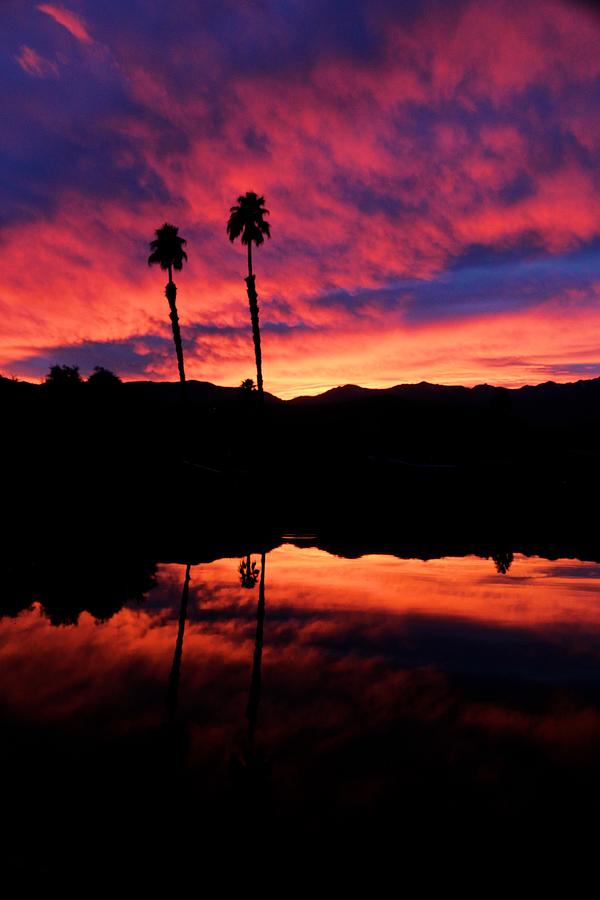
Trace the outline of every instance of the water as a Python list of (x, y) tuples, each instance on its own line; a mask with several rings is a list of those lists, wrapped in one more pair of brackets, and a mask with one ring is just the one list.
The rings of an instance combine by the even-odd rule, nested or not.
[[(47, 879), (64, 878), (64, 846), (70, 847), (68, 870), (96, 867), (99, 853), (108, 872), (118, 865), (136, 872), (131, 853), (146, 853), (149, 840), (160, 848), (162, 877), (192, 863), (202, 846), (204, 867), (227, 865), (228, 879), (241, 879), (250, 893), (258, 888), (240, 861), (259, 852), (254, 840), (268, 841), (276, 896), (294, 896), (308, 862), (326, 858), (330, 876), (341, 877), (333, 859), (344, 846), (344, 873), (351, 880), (347, 848), (358, 847), (365, 859), (390, 842), (408, 847), (425, 828), (428, 846), (447, 846), (448, 835), (495, 828), (568, 830), (598, 796), (600, 730), (600, 565), (592, 562), (508, 555), (494, 560), (471, 556), (426, 560), (374, 555), (348, 560), (300, 542), (283, 544), (266, 555), (261, 589), (261, 555), (253, 554), (254, 586), (241, 586), (239, 557), (190, 566), (189, 597), (181, 610), (186, 565), (160, 563), (130, 577), (124, 603), (99, 604), (100, 574), (54, 582), (51, 591), (33, 587), (20, 612), (0, 620), (0, 700), (3, 770), (10, 775), (4, 806), (11, 826), (6, 857), (12, 867)], [(31, 852), (22, 840), (32, 825), (46, 837)], [(273, 874), (274, 858), (280, 861), (286, 887)], [(259, 879), (263, 894), (270, 875)]]

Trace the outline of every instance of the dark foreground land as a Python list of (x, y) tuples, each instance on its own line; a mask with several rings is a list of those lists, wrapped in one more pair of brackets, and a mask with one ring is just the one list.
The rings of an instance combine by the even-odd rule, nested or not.
[[(368, 618), (327, 649), (325, 668), (317, 660), (298, 670), (295, 625), (270, 610), (267, 568), (266, 614), (285, 638), (280, 669), (269, 676), (269, 701), (280, 710), (272, 727), (272, 742), (295, 727), (296, 768), (283, 752), (272, 768), (262, 755), (224, 754), (216, 768), (197, 763), (226, 718), (225, 696), (238, 696), (243, 718), (249, 659), (238, 686), (216, 671), (198, 695), (198, 706), (120, 734), (108, 718), (104, 732), (91, 713), (75, 727), (30, 722), (1, 702), (0, 760), (5, 777), (4, 869), (24, 887), (79, 885), (85, 893), (91, 881), (110, 891), (158, 889), (173, 897), (194, 884), (206, 897), (411, 896), (431, 890), (493, 896), (497, 889), (539, 889), (567, 878), (571, 893), (595, 856), (600, 805), (600, 740), (589, 720), (600, 710), (600, 669), (590, 633), (577, 638), (586, 662), (569, 669), (571, 657), (552, 656), (554, 638), (533, 650), (526, 634), (510, 640), (511, 672), (479, 671), (460, 665), (477, 646), (477, 660), (495, 643), (485, 631), (466, 642), (444, 623), (435, 626), (430, 659), (383, 644), (370, 654), (361, 633), (368, 630)], [(52, 626), (74, 628), (85, 610), (108, 628), (118, 612), (128, 607), (143, 608), (156, 583), (158, 564), (191, 564), (263, 554), (280, 545), (284, 536), (301, 547), (315, 547), (348, 558), (380, 553), (405, 558), (488, 556), (499, 573), (516, 554), (600, 563), (600, 543), (595, 522), (600, 494), (600, 380), (514, 391), (472, 390), (427, 385), (364, 393), (355, 387), (286, 403), (268, 397), (264, 416), (252, 394), (191, 383), (188, 406), (180, 403), (178, 385), (126, 384), (94, 395), (86, 386), (70, 392), (5, 381), (1, 385), (5, 503), (1, 549), (3, 585), (0, 622), (24, 615), (34, 602)], [(565, 709), (581, 750), (550, 756), (512, 730), (479, 730), (454, 713), (459, 709), (500, 705), (521, 721), (553, 709), (560, 729)], [(135, 710), (139, 702), (130, 681), (112, 684), (106, 671), (82, 670), (81, 679), (107, 678), (119, 722), (119, 708)], [(244, 622), (252, 637), (261, 616), (250, 606), (207, 612), (206, 628), (229, 616), (234, 631)], [(376, 688), (391, 667), (391, 677), (408, 679), (396, 700), (385, 699)], [(332, 724), (351, 708), (352, 739), (339, 745)], [(134, 689), (159, 708), (164, 701), (152, 679)], [(331, 733), (316, 741), (321, 725), (309, 714), (304, 720), (299, 709), (322, 709)], [(442, 693), (434, 672), (441, 657), (453, 675)], [(376, 711), (390, 706), (396, 711), (379, 722)]]
[[(261, 534), (271, 539), (286, 531), (344, 534), (397, 544), (459, 540), (464, 543), (542, 540), (549, 542), (595, 541), (586, 521), (594, 512), (600, 492), (600, 379), (511, 390), (483, 386), (471, 389), (422, 384), (375, 391), (349, 386), (315, 397), (284, 402), (267, 394), (263, 413), (256, 394), (195, 382), (188, 383), (188, 403), (183, 406), (178, 384), (132, 383), (101, 389), (85, 384), (63, 388), (0, 380), (0, 412), (3, 424), (2, 465), (7, 485), (15, 495), (7, 510), (6, 530), (52, 533), (68, 527), (79, 535), (125, 530), (128, 541), (181, 545), (199, 535)], [(38, 526), (32, 529), (31, 510)]]

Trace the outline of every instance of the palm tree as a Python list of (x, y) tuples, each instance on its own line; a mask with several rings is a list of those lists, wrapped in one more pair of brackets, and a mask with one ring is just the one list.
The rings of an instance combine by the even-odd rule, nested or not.
[(270, 237), (270, 225), (263, 218), (270, 213), (263, 205), (265, 200), (252, 191), (238, 197), (238, 205), (230, 207), (230, 215), (226, 228), (231, 242), (241, 235), (242, 244), (246, 245), (248, 249), (248, 276), (245, 278), (249, 302), (257, 373), (257, 386), (261, 403), (263, 398), (262, 358), (261, 351), (258, 300), (255, 285), (255, 278), (252, 268), (252, 243), (259, 247), (264, 241), (264, 236)]
[(187, 261), (187, 255), (183, 248), (187, 241), (178, 235), (178, 227), (165, 222), (162, 227), (155, 230), (156, 238), (150, 242), (151, 254), (148, 259), (148, 265), (159, 264), (161, 269), (168, 271), (168, 283), (165, 289), (165, 294), (168, 300), (180, 380), (182, 387), (182, 393), (185, 397), (185, 377), (183, 351), (176, 302), (177, 287), (172, 278), (173, 269), (181, 272), (184, 261)]

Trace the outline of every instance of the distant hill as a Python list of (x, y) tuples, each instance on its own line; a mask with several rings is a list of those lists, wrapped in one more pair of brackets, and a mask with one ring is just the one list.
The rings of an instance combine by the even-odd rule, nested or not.
[(550, 381), (537, 385), (511, 389), (484, 384), (471, 387), (432, 384), (424, 381), (416, 384), (403, 384), (381, 389), (366, 388), (351, 384), (340, 386), (314, 396), (300, 396), (286, 402), (293, 406), (316, 407), (354, 404), (358, 407), (380, 404), (399, 407), (407, 406), (425, 409), (442, 408), (503, 409), (510, 413), (533, 423), (566, 424), (579, 420), (594, 420), (600, 416), (600, 378), (567, 383), (557, 383)]
[[(238, 387), (219, 386), (209, 382), (190, 380), (186, 382), (188, 397), (192, 403), (221, 405), (239, 401), (242, 390)], [(129, 381), (123, 385), (128, 394), (144, 400), (153, 399), (159, 402), (178, 403), (181, 397), (181, 385), (176, 382)], [(264, 400), (269, 403), (281, 403), (286, 402), (267, 392)]]
[[(424, 414), (489, 410), (494, 415), (509, 415), (534, 425), (562, 426), (596, 421), (600, 416), (600, 378), (567, 383), (547, 382), (537, 385), (511, 389), (484, 384), (471, 387), (433, 384), (424, 381), (416, 384), (401, 384), (387, 388), (367, 388), (351, 384), (336, 387), (314, 396), (299, 396), (289, 400), (284, 400), (270, 393), (265, 394), (266, 405), (272, 408), (310, 410), (338, 408), (347, 411), (352, 407), (362, 416), (367, 410), (417, 414), (420, 410)], [(130, 381), (122, 384), (123, 397), (146, 406), (169, 406), (179, 404), (181, 397), (180, 384), (175, 382)], [(217, 409), (238, 408), (244, 396), (240, 388), (215, 385), (209, 382), (191, 380), (186, 383), (190, 404)], [(35, 396), (44, 396), (44, 386), (0, 377), (0, 396), (5, 400), (26, 402)]]

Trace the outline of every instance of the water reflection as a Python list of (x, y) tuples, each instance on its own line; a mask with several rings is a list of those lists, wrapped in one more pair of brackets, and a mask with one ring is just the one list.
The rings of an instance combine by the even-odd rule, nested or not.
[[(232, 772), (233, 780), (245, 799), (255, 803), (263, 799), (270, 774), (270, 764), (263, 749), (256, 746), (256, 736), (261, 690), (263, 641), (264, 636), (266, 563), (266, 555), (263, 551), (259, 570), (255, 563), (250, 566), (249, 556), (245, 571), (255, 573), (256, 578), (260, 577), (258, 602), (256, 613), (256, 627), (251, 676), (246, 715), (248, 725), (245, 745), (241, 754), (232, 759)], [(248, 588), (248, 583), (242, 585)]]
[[(27, 783), (33, 810), (46, 795), (35, 775), (34, 756), (72, 760), (61, 790), (97, 777), (99, 758), (115, 803), (139, 777), (141, 795), (152, 782), (154, 804), (164, 762), (157, 749), (167, 691), (167, 719), (185, 728), (184, 791), (177, 791), (177, 803), (196, 802), (213, 824), (239, 810), (239, 799), (268, 815), (263, 801), (269, 788), (268, 820), (283, 834), (324, 835), (331, 829), (368, 838), (401, 814), (417, 830), (434, 816), (438, 828), (465, 820), (556, 821), (556, 809), (574, 816), (583, 790), (590, 803), (598, 798), (600, 731), (600, 564), (570, 559), (549, 560), (504, 552), (491, 560), (474, 556), (424, 560), (375, 555), (346, 560), (313, 547), (284, 544), (257, 560), (239, 555), (193, 565), (169, 564), (143, 566), (118, 612), (97, 616), (113, 607), (89, 602), (88, 585), (96, 597), (98, 588), (75, 567), (81, 590), (75, 605), (72, 594), (24, 592), (16, 617), (0, 620), (0, 691), (4, 741), (1, 761)], [(166, 779), (162, 803), (169, 805), (172, 784)], [(180, 680), (185, 633), (185, 679)]]
[(191, 567), (189, 563), (186, 567), (181, 597), (178, 622), (178, 628), (174, 654), (169, 680), (169, 684), (166, 704), (168, 721), (173, 721), (177, 708), (184, 634), (187, 612), (189, 593), (189, 588), (191, 573)]
[(251, 556), (249, 555), (240, 561), (239, 569), (241, 586), (247, 589), (253, 589), (258, 581), (259, 573), (256, 562), (251, 560)]

